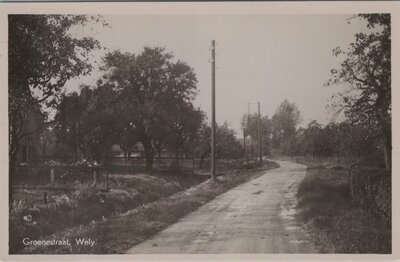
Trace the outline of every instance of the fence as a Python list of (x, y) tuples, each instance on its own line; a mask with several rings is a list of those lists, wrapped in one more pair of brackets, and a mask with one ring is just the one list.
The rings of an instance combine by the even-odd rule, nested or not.
[[(187, 158), (165, 157), (154, 157), (153, 162), (152, 169), (158, 171), (177, 171), (185, 173), (193, 173), (195, 168), (194, 158)], [(113, 170), (143, 171), (146, 170), (146, 159), (143, 157), (133, 157), (129, 158), (121, 157), (108, 157), (106, 165), (108, 169)]]
[[(92, 181), (96, 183), (99, 178), (107, 177), (111, 174), (136, 174), (145, 171), (146, 167), (146, 162), (145, 158), (137, 157), (132, 158), (116, 157), (111, 157), (106, 161), (106, 165), (94, 167), (80, 166), (71, 165), (71, 161), (63, 159), (62, 162), (67, 164), (51, 166), (42, 164), (19, 165), (16, 169), (16, 173), (14, 179), (17, 183), (22, 181), (26, 184), (30, 185), (41, 184), (67, 183), (69, 181), (77, 181), (81, 183), (86, 183)], [(211, 159), (189, 158), (162, 157), (160, 158), (154, 158), (153, 165), (153, 170), (160, 172), (178, 172), (182, 174), (193, 174), (197, 172), (203, 174), (207, 174), (211, 166)], [(217, 170), (222, 171), (233, 168), (238, 168), (246, 166), (247, 160), (227, 160), (217, 159)], [(256, 160), (250, 159), (248, 163), (251, 165)], [(62, 161), (54, 161), (59, 163)]]
[[(92, 167), (71, 165), (72, 161), (63, 161), (65, 165), (53, 165), (37, 164), (21, 165), (17, 166), (13, 179), (13, 189), (19, 192), (31, 189), (38, 190), (43, 193), (42, 200), (46, 204), (50, 192), (68, 192), (78, 189), (81, 184), (87, 184), (94, 186), (100, 190), (108, 191), (115, 180), (125, 176), (140, 174), (145, 170), (146, 162), (144, 158), (133, 158), (113, 157), (107, 160), (107, 165)], [(196, 174), (199, 175), (210, 175), (211, 159), (189, 158), (163, 157), (161, 158), (155, 158), (153, 164), (153, 169), (158, 172), (163, 172), (167, 175), (171, 172), (186, 175)], [(247, 160), (227, 160), (217, 159), (217, 175), (221, 175), (227, 170), (234, 168), (246, 167)], [(251, 159), (248, 164), (255, 163), (255, 160)], [(54, 161), (53, 164), (58, 163), (62, 161)]]

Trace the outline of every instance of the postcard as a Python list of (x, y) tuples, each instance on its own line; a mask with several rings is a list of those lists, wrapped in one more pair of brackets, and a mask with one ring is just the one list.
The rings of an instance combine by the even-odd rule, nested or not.
[(1, 3), (1, 109), (2, 143), (9, 153), (0, 155), (3, 167), (2, 194), (2, 259), (7, 261), (47, 259), (66, 260), (106, 259), (161, 260), (347, 259), (399, 260), (398, 242), (399, 232), (398, 156), (398, 91), (395, 87), (399, 80), (391, 73), (399, 69), (399, 5), (395, 2), (169, 2)]

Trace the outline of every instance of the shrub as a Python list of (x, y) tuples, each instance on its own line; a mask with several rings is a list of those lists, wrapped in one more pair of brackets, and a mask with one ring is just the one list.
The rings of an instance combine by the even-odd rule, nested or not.
[(371, 168), (354, 168), (350, 170), (349, 183), (354, 202), (368, 209), (380, 218), (387, 224), (391, 224), (391, 176), (387, 174), (387, 171), (383, 169)]

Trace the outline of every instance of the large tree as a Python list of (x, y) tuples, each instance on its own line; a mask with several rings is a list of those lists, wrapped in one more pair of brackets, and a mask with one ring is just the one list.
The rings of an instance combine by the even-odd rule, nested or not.
[(105, 73), (103, 81), (113, 84), (122, 97), (121, 102), (125, 105), (130, 117), (128, 121), (134, 124), (132, 130), (143, 145), (146, 159), (146, 169), (151, 170), (155, 153), (165, 147), (172, 149), (176, 152), (181, 151), (185, 142), (201, 124), (202, 114), (200, 110), (194, 107), (192, 103), (197, 93), (197, 80), (193, 69), (184, 62), (176, 61), (171, 53), (165, 52), (164, 48), (153, 48), (145, 47), (141, 54), (136, 55), (117, 51), (107, 54), (104, 60), (104, 67)]
[(275, 113), (272, 118), (272, 123), (273, 127), (272, 134), (273, 134), (272, 141), (274, 148), (285, 149), (290, 142), (296, 135), (296, 127), (300, 121), (300, 113), (297, 107), (294, 103), (291, 103), (286, 100), (284, 100), (277, 108)]
[[(68, 80), (79, 75), (87, 74), (93, 69), (89, 61), (89, 55), (90, 51), (99, 47), (99, 42), (91, 37), (75, 37), (70, 30), (75, 27), (86, 25), (92, 19), (82, 15), (8, 15), (9, 43), (8, 58), (9, 66), (8, 70), (9, 84), (9, 150), (10, 172), (10, 202), (11, 200), (11, 187), (16, 159), (18, 154), (20, 139), (38, 130), (23, 130), (23, 115), (33, 108), (40, 107), (41, 103), (48, 102), (59, 94), (61, 89)], [(99, 21), (98, 17), (92, 17), (95, 21)]]
[(339, 101), (335, 104), (335, 108), (339, 111), (343, 111), (345, 115), (352, 123), (367, 126), (373, 128), (377, 127), (379, 131), (378, 134), (382, 139), (384, 147), (385, 159), (387, 169), (391, 171), (391, 19), (390, 14), (361, 14), (357, 16), (366, 21), (368, 32), (356, 34), (354, 43), (351, 43), (347, 51), (337, 48), (333, 52), (335, 56), (344, 55), (344, 60), (341, 64), (340, 68), (332, 70), (332, 77), (326, 85), (341, 85), (345, 90), (338, 94)]

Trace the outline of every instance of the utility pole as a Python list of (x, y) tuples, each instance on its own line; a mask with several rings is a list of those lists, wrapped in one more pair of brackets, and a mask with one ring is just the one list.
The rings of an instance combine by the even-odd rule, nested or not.
[[(247, 122), (247, 130), (249, 133), (250, 128), (249, 126), (250, 110), (250, 103), (248, 103), (248, 107)], [(247, 168), (249, 165), (249, 154), (247, 150), (246, 152), (246, 158)], [(249, 147), (251, 146), (251, 150), (252, 148), (252, 144), (251, 145), (249, 143)], [(247, 137), (247, 132), (246, 135)], [(252, 143), (252, 140), (251, 142)], [(249, 149), (250, 151), (250, 148)]]
[(245, 153), (246, 151), (246, 128), (243, 128), (243, 146)]
[[(254, 144), (253, 139), (251, 140), (252, 154), (254, 154), (255, 158), (254, 163), (258, 162), (257, 161), (257, 152), (258, 150), (259, 158), (259, 165), (262, 166), (262, 150), (261, 131), (261, 121), (260, 106), (260, 102), (257, 102), (258, 106), (257, 123), (257, 142), (256, 146), (257, 148), (255, 153), (254, 150)], [(250, 105), (256, 103), (252, 103), (248, 102), (248, 107), (247, 122), (247, 126), (249, 129), (250, 108)]]
[(215, 136), (215, 40), (212, 40), (212, 91), (212, 109), (211, 130), (211, 176), (214, 181), (216, 178), (215, 172), (216, 170), (216, 166), (215, 159), (216, 161), (215, 150), (215, 143), (216, 145)]
[(258, 133), (257, 131), (258, 135), (259, 151), (259, 162), (261, 168), (262, 166), (262, 146), (260, 125), (261, 120), (260, 109), (260, 102), (258, 102)]
[(247, 155), (246, 140), (246, 128), (243, 128), (243, 146), (246, 157), (246, 168), (248, 165), (248, 159)]

